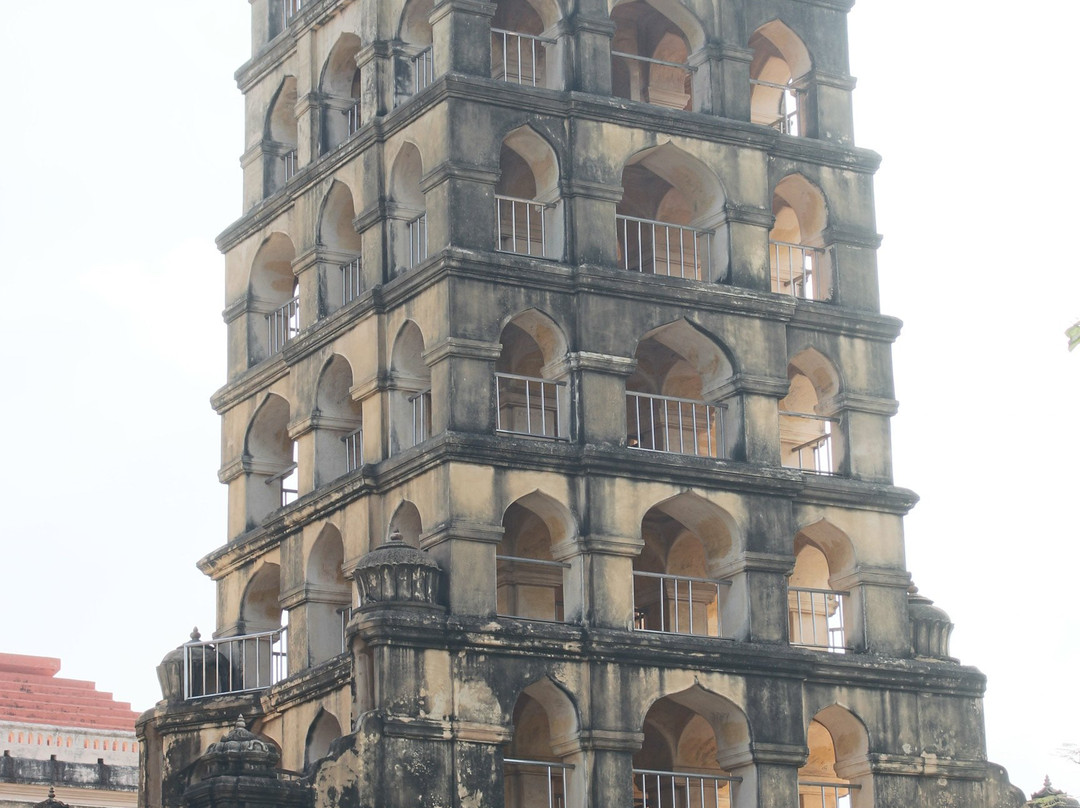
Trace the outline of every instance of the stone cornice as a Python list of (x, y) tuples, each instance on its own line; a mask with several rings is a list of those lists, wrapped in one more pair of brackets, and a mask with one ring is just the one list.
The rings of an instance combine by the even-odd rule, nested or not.
[(755, 572), (770, 573), (787, 576), (792, 570), (795, 563), (795, 557), (791, 555), (785, 555), (747, 551), (742, 553), (736, 558), (726, 562), (709, 568), (710, 576), (723, 580), (748, 572)]
[(830, 586), (840, 591), (849, 590), (861, 585), (868, 585), (882, 587), (898, 588), (907, 591), (911, 584), (911, 574), (905, 570), (889, 567), (866, 565), (859, 565), (853, 572), (843, 575), (830, 577), (829, 582)]
[(894, 342), (899, 336), (903, 322), (897, 318), (875, 312), (853, 309), (822, 302), (799, 300), (789, 323), (790, 329), (805, 328), (816, 331), (889, 343)]
[(502, 348), (500, 344), (478, 340), (449, 337), (422, 354), (423, 361), (430, 367), (452, 358), (459, 358), (476, 359), (484, 361), (496, 361), (501, 354)]
[(445, 542), (457, 539), (493, 544), (497, 544), (502, 540), (504, 533), (503, 526), (463, 520), (453, 520), (438, 525), (423, 534), (420, 539), (422, 549), (428, 550)]
[(891, 417), (897, 414), (899, 403), (894, 399), (849, 392), (844, 392), (823, 401), (819, 403), (818, 412), (822, 415), (831, 416), (846, 412), (857, 412), (885, 417)]
[(843, 13), (849, 13), (854, 6), (855, 0), (793, 0), (801, 3)]
[(627, 377), (633, 373), (637, 366), (637, 360), (631, 357), (614, 356), (595, 352), (582, 351), (568, 353), (567, 360), (571, 371), (578, 371)]
[(910, 490), (884, 483), (859, 481), (833, 475), (805, 474), (803, 486), (795, 501), (823, 505), (834, 505), (861, 510), (867, 510), (904, 515), (918, 502), (918, 496)]
[(845, 227), (832, 225), (825, 228), (822, 235), (823, 244), (827, 247), (836, 244), (840, 244), (872, 249), (876, 249), (880, 247), (883, 237), (878, 233), (867, 228)]
[(446, 161), (438, 165), (420, 179), (420, 188), (425, 194), (439, 185), (452, 179), (469, 181), (494, 186), (499, 176), (498, 172), (482, 166), (450, 161)]
[(428, 22), (433, 26), (449, 14), (453, 12), (477, 16), (489, 19), (493, 17), (497, 7), (495, 3), (482, 0), (444, 0), (438, 3), (428, 18)]

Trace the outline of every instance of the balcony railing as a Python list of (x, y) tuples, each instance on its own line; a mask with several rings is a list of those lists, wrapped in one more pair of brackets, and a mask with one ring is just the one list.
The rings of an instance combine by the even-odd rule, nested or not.
[(565, 570), (571, 568), (568, 563), (520, 557), (497, 555), (497, 595), (505, 594), (512, 602), (508, 603), (502, 598), (497, 597), (499, 615), (540, 621), (562, 622), (564, 617), (563, 579)]
[(303, 5), (303, 0), (281, 0), (282, 8), (282, 20), (283, 26), (288, 26), (291, 21), (300, 11)]
[(294, 297), (267, 315), (268, 333), (268, 350), (270, 355), (280, 352), (290, 340), (296, 337), (300, 330), (299, 313), (299, 297)]
[(721, 614), (722, 607), (721, 588), (731, 586), (729, 581), (638, 571), (634, 571), (635, 629), (641, 631), (723, 637)]
[(411, 407), (412, 427), (412, 446), (430, 438), (431, 428), (431, 389), (429, 388), (412, 396), (408, 400)]
[(409, 247), (408, 268), (413, 268), (428, 257), (427, 222), (425, 213), (407, 222), (406, 229)]
[(634, 768), (633, 772), (634, 782), (634, 805), (643, 808), (727, 808), (732, 804), (731, 793), (732, 784), (741, 782), (741, 778), (731, 776), (662, 771)]
[(807, 781), (799, 780), (798, 787), (800, 802), (800, 807), (804, 805), (808, 808), (851, 808), (852, 802), (852, 792), (860, 788), (858, 784), (841, 784)]
[(345, 465), (346, 473), (350, 473), (355, 471), (363, 465), (363, 428), (358, 428), (341, 438), (344, 447), (345, 455)]
[(347, 109), (343, 111), (347, 118), (347, 135), (350, 137), (358, 132), (361, 127), (361, 102), (358, 100)]
[(546, 257), (546, 239), (544, 205), (536, 201), (500, 195), (496, 195), (496, 216), (499, 230), (498, 249), (501, 251), (533, 256)]
[(782, 466), (816, 474), (835, 474), (832, 449), (832, 425), (835, 419), (814, 414), (780, 411), (780, 432), (782, 451)]
[(567, 383), (501, 372), (495, 374), (496, 390), (497, 431), (555, 439), (566, 438), (562, 409), (563, 390)]
[(185, 644), (183, 676), (184, 699), (192, 699), (222, 694), (246, 692), (268, 688), (287, 676), (287, 657), (286, 628), (276, 630), (208, 641), (196, 640)]
[(432, 46), (428, 46), (411, 58), (413, 78), (413, 93), (418, 93), (432, 83), (434, 79), (434, 71), (433, 50)]
[(762, 92), (769, 99), (775, 98), (775, 104), (770, 104), (768, 113), (759, 112), (766, 105), (755, 103), (752, 98), (751, 106), (755, 112), (752, 116), (752, 122), (766, 125), (782, 133), (798, 136), (800, 132), (797, 94), (792, 85), (751, 79), (752, 97)]
[(340, 266), (342, 293), (342, 305), (346, 305), (359, 297), (362, 290), (362, 259), (358, 257)]
[(770, 240), (769, 245), (770, 265), (777, 291), (791, 295), (797, 299), (812, 300), (818, 299), (821, 292), (818, 288), (818, 271), (822, 249), (796, 244)]
[(616, 216), (619, 262), (624, 270), (698, 280), (705, 280), (711, 277), (711, 232), (670, 223), (621, 215)]
[(504, 778), (507, 794), (505, 801), (507, 808), (554, 808), (565, 808), (565, 773), (574, 767), (570, 765), (542, 761), (504, 758)]
[(642, 100), (654, 105), (677, 109), (685, 109), (692, 102), (692, 77), (695, 69), (684, 63), (669, 61), (612, 50), (611, 55), (614, 59), (624, 60), (630, 77), (631, 85), (631, 96), (637, 89), (637, 97), (630, 100)]
[(816, 589), (788, 586), (788, 600), (790, 631), (790, 645), (821, 649), (836, 653), (845, 653), (847, 649), (845, 630), (845, 604), (848, 592), (838, 592), (826, 589)]
[(544, 80), (545, 46), (555, 41), (536, 36), (492, 27), (492, 77), (508, 82), (533, 86), (543, 86)]
[(298, 465), (294, 462), (284, 470), (266, 479), (265, 484), (269, 486), (280, 485), (280, 506), (283, 507), (290, 504), (296, 500), (298, 496)]
[(726, 456), (723, 416), (725, 405), (714, 405), (702, 401), (627, 391), (627, 407), (628, 447), (640, 450), (711, 457), (721, 459)]
[(281, 156), (283, 164), (284, 179), (287, 183), (297, 173), (298, 165), (298, 151), (294, 148)]
[(347, 626), (353, 615), (353, 611), (354, 607), (348, 606), (337, 609), (337, 613), (340, 619), (341, 635), (341, 653), (348, 651), (347, 636)]

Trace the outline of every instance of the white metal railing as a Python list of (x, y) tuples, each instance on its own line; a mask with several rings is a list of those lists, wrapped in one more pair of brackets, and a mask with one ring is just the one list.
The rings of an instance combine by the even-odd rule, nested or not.
[(303, 0), (281, 0), (282, 4), (282, 18), (283, 26), (287, 26), (301, 9), (303, 4)]
[[(665, 107), (682, 109), (692, 97), (692, 76), (696, 69), (685, 63), (670, 61), (612, 50), (611, 57), (626, 60), (632, 64), (638, 63), (642, 72), (638, 86), (642, 99), (652, 104)], [(676, 71), (681, 79), (681, 86), (678, 94), (667, 88), (654, 84), (657, 77), (651, 74), (654, 68)], [(674, 96), (670, 99), (665, 99), (664, 95)]]
[(281, 351), (288, 342), (297, 336), (300, 330), (299, 313), (299, 296), (292, 298), (283, 305), (266, 315), (268, 330), (268, 353), (272, 355)]
[(208, 641), (195, 640), (185, 644), (183, 676), (184, 699), (192, 699), (228, 693), (238, 693), (268, 688), (287, 676), (287, 633), (285, 627), (275, 630)]
[(358, 256), (351, 261), (340, 266), (342, 291), (342, 305), (346, 305), (359, 297), (362, 290), (362, 259)]
[[(505, 604), (506, 611), (499, 610), (498, 615), (553, 622), (564, 622), (563, 578), (565, 570), (571, 568), (569, 563), (521, 557), (497, 555), (496, 591), (514, 589), (513, 603)], [(521, 597), (522, 589), (548, 591), (541, 599), (534, 597)]]
[(296, 174), (298, 166), (298, 152), (295, 148), (281, 155), (281, 157), (283, 163), (284, 179), (287, 183)]
[(431, 388), (415, 394), (408, 399), (411, 408), (412, 422), (412, 445), (416, 445), (430, 437), (431, 424), (430, 420), (431, 416), (430, 410), (431, 406)]
[(849, 593), (830, 590), (788, 586), (788, 599), (790, 630), (790, 645), (824, 649), (836, 653), (843, 653), (847, 650), (844, 621), (845, 603)]
[(341, 653), (348, 651), (347, 636), (347, 626), (353, 615), (353, 611), (354, 607), (348, 606), (337, 609), (337, 613), (340, 617), (341, 637)]
[(703, 401), (627, 391), (628, 447), (648, 451), (705, 456), (721, 459), (726, 456), (723, 412), (727, 406), (723, 404), (710, 404)]
[(496, 372), (496, 395), (497, 431), (557, 439), (566, 438), (562, 410), (562, 392), (567, 383), (508, 373)]
[[(800, 135), (798, 100), (796, 91), (790, 83), (784, 84), (752, 79), (752, 96), (762, 92), (768, 95), (775, 93), (776, 97), (775, 109), (771, 108), (764, 118), (760, 114), (752, 115), (752, 122), (766, 125), (784, 134)], [(751, 106), (753, 111), (761, 109), (762, 105), (755, 105), (752, 99)]]
[(349, 108), (343, 111), (347, 119), (347, 132), (348, 136), (354, 135), (361, 127), (361, 102), (357, 99)]
[(812, 300), (818, 299), (819, 290), (817, 288), (821, 249), (792, 243), (770, 240), (769, 245), (770, 265), (776, 284), (776, 291), (789, 294), (799, 299)]
[(428, 246), (426, 212), (407, 222), (406, 229), (409, 247), (408, 268), (414, 267), (428, 257)]
[(851, 808), (852, 802), (852, 791), (859, 789), (860, 785), (847, 783), (841, 784), (798, 780), (798, 786), (800, 801), (800, 807), (804, 805), (808, 808)]
[(297, 463), (293, 462), (284, 470), (266, 479), (264, 483), (270, 487), (280, 483), (280, 506), (283, 507), (295, 501), (298, 496), (298, 467)]
[(662, 771), (634, 768), (633, 772), (634, 782), (634, 803), (641, 808), (727, 808), (731, 803), (731, 784), (742, 782), (741, 778), (725, 775), (714, 775), (698, 773)]
[(835, 474), (832, 449), (832, 425), (835, 419), (817, 414), (780, 411), (780, 432), (782, 448), (782, 465), (789, 468), (797, 468), (802, 471), (819, 474)]
[(344, 446), (345, 456), (345, 465), (346, 473), (350, 473), (360, 468), (363, 464), (363, 429), (361, 427), (340, 438)]
[(538, 36), (496, 28), (492, 28), (492, 76), (507, 82), (533, 86), (542, 86), (544, 82), (544, 64), (545, 46), (555, 42)]
[(419, 92), (434, 82), (434, 75), (433, 49), (430, 45), (411, 58), (414, 94)]
[(505, 252), (543, 257), (546, 257), (546, 228), (544, 212), (545, 205), (535, 201), (496, 194), (496, 216), (499, 230), (498, 249)]
[(731, 582), (679, 575), (634, 571), (635, 629), (641, 631), (723, 637), (721, 614), (721, 587), (729, 587)]
[[(573, 765), (534, 760), (504, 758), (504, 780), (509, 791), (514, 780), (518, 781), (520, 798), (516, 799), (508, 796), (505, 805), (520, 808), (542, 808), (543, 803), (539, 790), (545, 789), (547, 808), (565, 808), (565, 772), (573, 769)], [(528, 788), (524, 778), (533, 778), (544, 779), (537, 784), (536, 790)]]
[(706, 281), (711, 275), (711, 232), (676, 224), (616, 214), (616, 219), (619, 259), (623, 269), (651, 274), (657, 274)]

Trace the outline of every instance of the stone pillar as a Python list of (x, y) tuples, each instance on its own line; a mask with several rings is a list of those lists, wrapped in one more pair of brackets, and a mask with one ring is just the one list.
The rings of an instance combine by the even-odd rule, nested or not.
[(571, 564), (570, 574), (566, 577), (570, 584), (564, 592), (564, 609), (567, 622), (579, 622), (586, 625), (627, 631), (633, 627), (634, 613), (633, 561), (641, 552), (643, 541), (639, 536), (631, 538), (593, 533), (574, 541), (566, 541), (552, 548), (553, 559)]
[(392, 108), (392, 100), (394, 96), (394, 68), (393, 57), (389, 43), (378, 41), (365, 46), (356, 54), (356, 62), (360, 72), (360, 123), (362, 127), (379, 116), (386, 115)]
[(609, 17), (601, 15), (598, 11), (580, 12), (572, 17), (569, 23), (570, 32), (573, 37), (571, 72), (573, 86), (565, 88), (581, 92), (595, 94), (607, 97), (612, 94), (611, 60), (611, 42), (616, 27)]
[(754, 742), (749, 749), (741, 749), (719, 754), (718, 762), (734, 776), (741, 778), (741, 782), (733, 785), (731, 808), (777, 808), (800, 805), (798, 794), (798, 769), (807, 759), (806, 747), (774, 743)]
[[(724, 221), (717, 229), (713, 240), (726, 238), (728, 245), (728, 272), (724, 276), (714, 273), (715, 280), (727, 280), (732, 286), (764, 292), (771, 292), (771, 275), (768, 251), (768, 234), (775, 222), (771, 210), (753, 205), (741, 205), (729, 201), (726, 205)], [(714, 260), (721, 260), (718, 250), (714, 248)]]
[(876, 312), (880, 310), (876, 257), (876, 250), (880, 246), (881, 236), (872, 231), (863, 229), (847, 229), (831, 225), (822, 233), (825, 249), (822, 271), (819, 271), (819, 282), (823, 282), (825, 287), (819, 297), (849, 308)]
[(854, 393), (842, 393), (818, 404), (819, 414), (840, 419), (840, 428), (833, 432), (832, 447), (834, 469), (837, 473), (854, 478), (890, 483), (892, 479), (890, 419), (897, 412), (898, 404), (896, 400)]
[(626, 380), (633, 372), (636, 365), (636, 359), (581, 351), (570, 354), (568, 358), (571, 371), (577, 373), (577, 389), (576, 393), (578, 433), (585, 444), (623, 446), (627, 438), (626, 409)]
[(481, 0), (443, 0), (435, 6), (429, 18), (432, 27), (434, 71), (436, 77), (449, 73), (457, 73), (490, 77), (491, 67), (491, 21), (497, 5)]
[(497, 603), (496, 586), (496, 549), (503, 536), (503, 526), (460, 520), (450, 520), (421, 536), (421, 545), (442, 568), (446, 599), (451, 614), (485, 616), (495, 616)]
[(856, 83), (851, 76), (831, 73), (820, 70), (812, 70), (794, 82), (800, 105), (800, 124), (805, 126), (804, 136), (829, 141), (848, 146), (853, 144), (853, 125), (851, 95)]
[(780, 466), (780, 450), (778, 438), (777, 400), (787, 394), (789, 385), (787, 380), (768, 376), (740, 373), (723, 381), (719, 386), (702, 391), (705, 401), (726, 407), (723, 412), (725, 451), (724, 457), (766, 466)]
[[(498, 173), (485, 166), (447, 161), (436, 167), (421, 179), (421, 189), (424, 193), (427, 218), (428, 256), (433, 255), (448, 247), (493, 251), (496, 245), (496, 230), (494, 188)], [(465, 149), (465, 142), (459, 141), (454, 145)]]
[(379, 462), (387, 456), (384, 438), (388, 433), (386, 426), (388, 419), (385, 412), (385, 400), (377, 377), (372, 377), (353, 386), (349, 392), (352, 400), (360, 404), (364, 429), (362, 436), (362, 456), (364, 464)]
[(483, 341), (450, 337), (424, 353), (423, 358), (431, 369), (432, 391), (432, 434), (453, 431), (491, 434), (495, 428), (493, 395), (494, 375), (494, 364), (501, 353), (501, 346)]
[[(577, 265), (586, 264), (614, 267), (619, 265), (615, 212), (617, 203), (622, 199), (623, 191), (621, 185), (612, 185), (604, 181), (578, 177), (564, 184), (564, 196), (568, 211), (568, 220), (566, 254), (568, 263)], [(606, 149), (604, 144), (593, 139), (602, 137), (600, 127), (575, 127), (576, 142), (571, 146), (571, 153), (576, 152), (581, 154), (604, 153)], [(597, 227), (597, 222), (610, 223), (610, 227), (606, 226)]]
[(845, 605), (844, 622), (846, 644), (857, 652), (865, 652), (894, 657), (908, 657), (911, 653), (907, 592), (911, 582), (910, 576), (906, 571), (890, 567), (859, 565), (853, 572), (829, 578), (830, 589), (849, 592)]
[(722, 618), (723, 633), (725, 637), (742, 641), (776, 643), (788, 642), (788, 608), (786, 579), (794, 565), (794, 556), (789, 554), (755, 551), (745, 551), (733, 559), (710, 567), (710, 577), (730, 582), (730, 587), (721, 593), (724, 603)]
[[(750, 121), (750, 65), (753, 53), (748, 49), (725, 43), (718, 46), (710, 45), (702, 53), (708, 67), (710, 84), (709, 109), (701, 109), (722, 117), (739, 121)], [(698, 86), (695, 82), (695, 93)]]
[(297, 294), (299, 298), (299, 321), (301, 330), (309, 328), (325, 315), (325, 294), (322, 290), (317, 250), (309, 249), (297, 256), (292, 265), (293, 272), (297, 280)]

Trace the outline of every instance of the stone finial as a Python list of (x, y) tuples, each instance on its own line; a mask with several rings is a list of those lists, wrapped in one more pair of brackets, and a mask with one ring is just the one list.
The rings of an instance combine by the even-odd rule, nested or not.
[(262, 739), (248, 730), (245, 718), (241, 713), (237, 719), (232, 729), (217, 742), (210, 745), (200, 760), (206, 768), (206, 776), (240, 775), (269, 778), (277, 777), (276, 771), (280, 758), (280, 753), (274, 745)]
[(385, 605), (437, 608), (441, 570), (437, 564), (428, 554), (405, 543), (400, 532), (395, 528), (385, 543), (361, 558), (353, 573), (358, 593), (358, 610)]
[(56, 798), (54, 787), (50, 785), (48, 793), (47, 799), (35, 804), (32, 808), (69, 808), (69, 806)]
[(908, 590), (908, 610), (912, 645), (914, 656), (947, 661), (956, 661), (949, 653), (949, 644), (953, 625), (947, 613), (939, 607), (933, 605), (934, 601), (919, 593), (918, 588), (913, 583)]
[(190, 641), (197, 642), (201, 640), (201, 635), (197, 626), (195, 626), (190, 634)]
[(1080, 806), (1080, 802), (1070, 796), (1063, 791), (1052, 786), (1049, 776), (1046, 774), (1042, 789), (1032, 794), (1031, 799), (1025, 806), (1032, 806), (1032, 808), (1072, 808), (1076, 806)]

